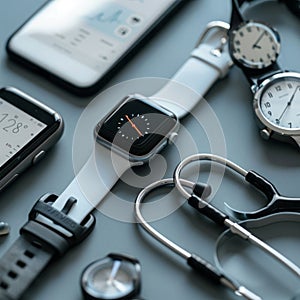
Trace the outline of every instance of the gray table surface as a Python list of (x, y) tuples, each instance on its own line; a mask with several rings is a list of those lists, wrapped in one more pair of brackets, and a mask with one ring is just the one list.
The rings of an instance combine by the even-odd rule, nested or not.
[[(150, 238), (134, 224), (115, 220), (96, 210), (97, 226), (89, 238), (58, 261), (47, 268), (25, 294), (23, 299), (82, 299), (79, 283), (80, 273), (88, 263), (111, 252), (123, 252), (137, 257), (141, 261), (143, 280), (142, 296), (147, 299), (238, 299), (226, 289), (214, 285), (189, 269), (182, 260)], [(41, 162), (29, 170), (1, 194), (0, 210), (1, 220), (7, 221), (11, 226), (11, 232), (9, 236), (0, 239), (0, 254), (3, 254), (17, 237), (19, 228), (26, 222), (28, 212), (37, 199), (46, 192), (61, 193), (74, 176), (72, 157), (72, 144), (75, 127), (82, 112), (93, 98), (79, 98), (50, 83), (43, 78), (8, 60), (5, 50), (5, 43), (10, 34), (32, 14), (46, 0), (2, 1), (0, 13), (1, 26), (0, 31), (0, 80), (1, 86), (11, 85), (23, 90), (57, 110), (63, 115), (66, 125), (63, 137)], [(269, 177), (284, 195), (299, 196), (299, 181), (300, 169), (299, 150), (292, 146), (274, 141), (265, 142), (261, 139), (254, 121), (251, 104), (251, 93), (247, 82), (239, 69), (233, 67), (229, 76), (216, 84), (206, 97), (219, 120), (225, 135), (227, 150), (227, 156), (247, 169), (253, 169)], [(187, 58), (199, 35), (209, 21), (218, 20), (228, 21), (231, 9), (230, 0), (193, 0), (187, 5), (173, 18), (108, 83), (104, 89), (129, 79), (148, 77), (158, 77), (169, 78)], [(226, 270), (266, 299), (289, 299), (299, 288), (299, 282), (296, 277), (261, 252), (235, 239), (222, 248), (222, 262)], [(195, 214), (189, 207), (184, 206), (167, 217), (155, 222), (155, 226), (186, 247), (213, 262), (215, 240), (221, 232), (213, 223)], [(260, 20), (264, 20), (275, 25), (281, 34), (282, 42), (282, 51), (279, 61), (283, 68), (290, 70), (300, 70), (299, 49), (300, 45), (299, 32), (299, 20), (290, 14), (284, 6), (269, 1), (248, 11), (248, 16)], [(259, 194), (241, 183), (232, 176), (227, 176), (213, 200), (222, 209), (224, 200), (241, 209), (251, 209), (261, 207), (266, 201)], [(296, 224), (286, 222), (256, 230), (258, 234), (299, 264), (299, 235)], [(184, 124), (194, 137), (200, 151), (206, 152), (210, 151), (205, 135), (193, 120), (185, 119)], [(130, 201), (135, 198), (138, 191), (119, 181), (113, 190), (114, 194)], [(163, 151), (168, 165), (166, 176), (170, 176), (179, 159), (174, 149)], [(201, 113), (195, 108), (194, 115)]]

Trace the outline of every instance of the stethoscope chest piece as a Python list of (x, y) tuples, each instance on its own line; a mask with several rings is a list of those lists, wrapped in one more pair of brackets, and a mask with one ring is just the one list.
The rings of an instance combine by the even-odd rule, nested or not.
[(127, 299), (131, 299), (139, 294), (141, 285), (140, 273), (141, 268), (138, 260), (124, 255), (116, 254), (110, 254), (103, 258), (93, 262), (84, 269), (81, 276), (81, 286), (85, 299), (90, 300), (97, 300), (112, 299), (116, 300)]

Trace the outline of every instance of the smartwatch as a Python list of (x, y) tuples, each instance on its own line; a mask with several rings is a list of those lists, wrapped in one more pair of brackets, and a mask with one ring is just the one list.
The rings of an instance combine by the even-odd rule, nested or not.
[(44, 104), (21, 91), (12, 87), (4, 87), (0, 89), (0, 142), (1, 147), (0, 160), (0, 190), (4, 189), (6, 186), (16, 180), (26, 169), (40, 161), (51, 147), (59, 140), (62, 135), (64, 126), (62, 117), (55, 111)]
[(250, 83), (253, 94), (253, 107), (260, 131), (261, 136), (265, 139), (274, 138), (286, 142), (291, 142), (300, 146), (300, 74), (296, 72), (285, 71), (277, 64), (277, 58), (280, 52), (280, 38), (278, 32), (273, 28), (266, 24), (250, 20), (245, 20), (240, 8), (244, 3), (250, 1), (242, 0), (232, 0), (231, 28), (229, 32), (229, 48), (230, 54), (234, 62), (243, 72)]
[(63, 254), (72, 246), (81, 241), (92, 231), (95, 221), (91, 212), (105, 197), (124, 172), (132, 166), (142, 165), (148, 161), (165, 147), (176, 136), (180, 119), (187, 115), (216, 81), (226, 75), (232, 65), (232, 61), (230, 57), (226, 46), (229, 24), (222, 22), (213, 22), (208, 25), (188, 60), (183, 65), (168, 84), (151, 97), (147, 97), (135, 94), (127, 96), (98, 123), (94, 131), (97, 141), (94, 152), (74, 179), (60, 196), (52, 195), (47, 195), (38, 201), (30, 213), (28, 222), (21, 230), (21, 236), (0, 260), (0, 298), (14, 300), (20, 298), (27, 288), (52, 259)]

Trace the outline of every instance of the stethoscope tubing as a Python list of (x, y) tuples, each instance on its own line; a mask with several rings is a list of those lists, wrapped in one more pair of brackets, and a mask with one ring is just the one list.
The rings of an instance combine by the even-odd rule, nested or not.
[[(186, 260), (189, 265), (194, 269), (200, 271), (205, 274), (210, 278), (217, 281), (233, 291), (237, 295), (249, 300), (261, 300), (261, 298), (237, 282), (231, 279), (222, 272), (216, 267), (212, 265), (203, 258), (188, 251), (182, 247), (176, 244), (167, 238), (155, 229), (146, 221), (141, 212), (141, 205), (146, 196), (156, 189), (164, 186), (167, 187), (175, 187), (173, 178), (168, 178), (157, 181), (149, 185), (142, 190), (137, 197), (135, 203), (135, 207), (134, 212), (137, 220), (144, 230), (157, 240), (168, 248), (175, 253)], [(192, 182), (187, 180), (182, 179), (181, 182), (185, 187), (193, 189), (196, 184)]]
[[(141, 212), (140, 207), (144, 198), (151, 192), (158, 188), (162, 186), (170, 187), (174, 187), (174, 183), (173, 178), (164, 179), (155, 182), (149, 185), (140, 192), (136, 200), (135, 210), (135, 214), (136, 218), (141, 226), (152, 236), (154, 236), (157, 240), (179, 256), (187, 260), (192, 254), (186, 250), (168, 239), (163, 235), (151, 226), (144, 218)], [(182, 184), (189, 188), (193, 188), (194, 184), (193, 182), (186, 180), (182, 180)]]
[[(199, 153), (190, 156), (183, 160), (176, 168), (174, 174), (174, 178), (175, 186), (185, 199), (189, 201), (193, 198), (194, 202), (196, 202), (196, 205), (191, 205), (195, 208), (201, 213), (204, 214), (212, 220), (219, 224), (224, 225), (230, 229), (232, 233), (237, 235), (253, 244), (272, 256), (279, 261), (300, 278), (300, 268), (286, 257), (282, 254), (266, 243), (258, 238), (238, 223), (231, 220), (229, 216), (226, 215), (218, 209), (202, 199), (196, 195), (191, 194), (187, 192), (182, 183), (181, 173), (184, 168), (188, 165), (194, 162), (206, 160), (215, 162), (223, 165), (233, 170), (239, 174), (245, 177), (248, 173), (248, 172), (236, 164), (229, 160), (225, 158), (213, 154)], [(197, 199), (200, 206), (197, 208)]]

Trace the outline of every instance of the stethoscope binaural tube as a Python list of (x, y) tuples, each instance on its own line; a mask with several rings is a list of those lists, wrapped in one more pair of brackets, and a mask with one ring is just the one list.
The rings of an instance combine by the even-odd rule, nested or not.
[[(218, 269), (203, 258), (196, 254), (191, 253), (182, 247), (177, 244), (173, 242), (155, 229), (145, 220), (141, 212), (141, 205), (146, 197), (153, 191), (156, 189), (164, 187), (174, 187), (174, 182), (172, 178), (168, 178), (157, 181), (144, 188), (139, 194), (136, 199), (135, 204), (135, 216), (137, 220), (144, 230), (157, 240), (162, 244), (181, 257), (186, 260), (187, 264), (195, 270), (200, 273), (206, 276), (211, 280), (215, 282), (223, 285), (232, 290), (237, 295), (249, 300), (257, 300), (261, 299), (261, 298), (246, 288), (219, 271)], [(188, 188), (201, 190), (200, 186), (188, 180), (181, 180), (182, 185)]]
[(224, 165), (241, 175), (246, 176), (248, 172), (233, 162), (222, 157), (212, 154), (201, 153), (192, 155), (183, 160), (176, 168), (174, 174), (174, 182), (176, 187), (183, 196), (193, 208), (213, 221), (217, 224), (226, 228), (229, 228), (232, 233), (237, 235), (243, 239), (258, 247), (276, 259), (298, 276), (300, 278), (300, 268), (286, 257), (263, 241), (258, 238), (245, 228), (233, 220), (216, 207), (205, 201), (193, 191), (192, 193), (188, 193), (184, 187), (183, 181), (181, 175), (182, 170), (191, 163), (199, 161), (212, 161)]

